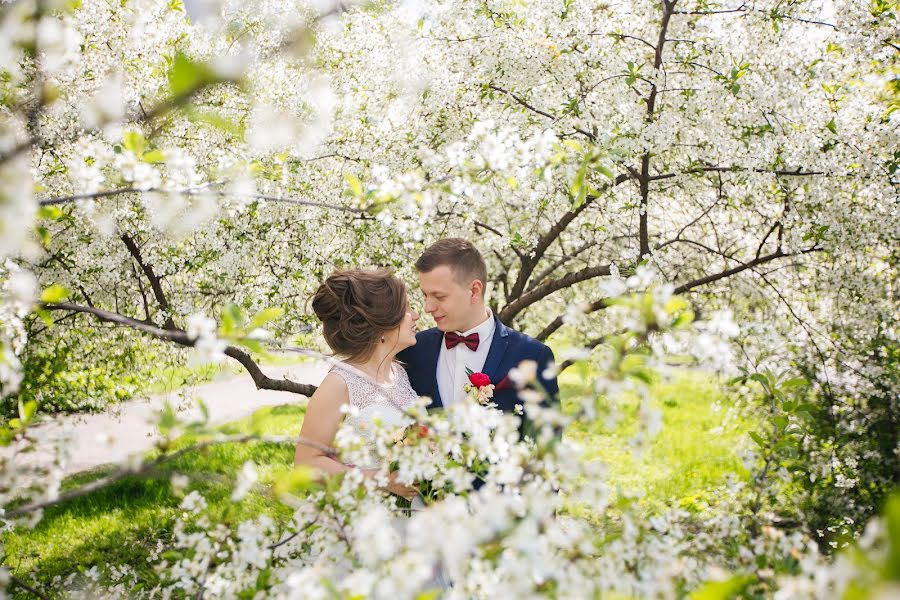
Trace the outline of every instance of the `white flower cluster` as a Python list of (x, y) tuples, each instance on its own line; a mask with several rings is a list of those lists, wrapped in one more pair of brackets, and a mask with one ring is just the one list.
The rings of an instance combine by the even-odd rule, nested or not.
[(200, 313), (195, 313), (186, 319), (186, 333), (194, 342), (193, 346), (199, 361), (204, 362), (218, 363), (225, 359), (224, 352), (228, 344), (217, 336), (217, 325), (215, 320)]

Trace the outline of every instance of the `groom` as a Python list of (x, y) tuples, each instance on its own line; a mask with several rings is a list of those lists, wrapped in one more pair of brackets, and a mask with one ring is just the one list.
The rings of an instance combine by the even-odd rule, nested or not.
[(432, 316), (437, 326), (416, 334), (417, 344), (397, 354), (397, 358), (405, 364), (412, 386), (418, 395), (432, 398), (429, 408), (448, 407), (463, 401), (465, 397), (464, 387), (468, 380), (467, 371), (485, 373), (495, 386), (493, 401), (502, 411), (511, 412), (523, 402), (508, 377), (509, 371), (528, 359), (537, 363), (537, 381), (555, 402), (559, 393), (556, 377), (545, 372), (554, 359), (552, 352), (547, 346), (526, 335), (508, 328), (487, 309), (484, 298), (487, 275), (485, 262), (479, 251), (467, 240), (448, 237), (427, 248), (415, 264), (425, 301), (424, 311)]

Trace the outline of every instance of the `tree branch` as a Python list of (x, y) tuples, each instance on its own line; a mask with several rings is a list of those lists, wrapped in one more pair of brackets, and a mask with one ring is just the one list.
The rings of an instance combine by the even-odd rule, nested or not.
[(310, 384), (304, 384), (286, 379), (276, 379), (266, 376), (249, 354), (234, 346), (228, 346), (225, 350), (225, 354), (239, 362), (247, 371), (250, 375), (258, 389), (262, 389), (294, 393), (311, 397), (318, 387)]
[(130, 327), (151, 335), (163, 341), (167, 341), (188, 347), (193, 347), (194, 341), (185, 331), (178, 329), (164, 329), (152, 324), (114, 312), (98, 308), (79, 305), (67, 302), (58, 303), (41, 303), (40, 307), (45, 310), (63, 310), (94, 315), (99, 321)]
[[(565, 324), (563, 315), (560, 315), (544, 328), (535, 338), (540, 341), (546, 340), (549, 336), (560, 328)], [(609, 306), (607, 297), (593, 302), (584, 310), (584, 314), (590, 314), (603, 309)]]
[(608, 276), (610, 272), (610, 265), (588, 267), (576, 272), (569, 273), (560, 278), (545, 283), (524, 294), (512, 303), (506, 305), (498, 316), (502, 322), (509, 323), (524, 309), (547, 296), (557, 291), (587, 280), (601, 276)]
[(691, 175), (700, 172), (748, 172), (765, 173), (782, 176), (816, 176), (820, 175), (831, 176), (842, 176), (839, 174), (832, 174), (822, 171), (804, 171), (802, 167), (792, 170), (774, 170), (755, 168), (746, 168), (735, 165), (722, 167), (718, 166), (709, 166), (678, 173), (668, 173), (649, 176), (650, 182), (673, 178), (682, 175)]
[(167, 330), (174, 328), (174, 321), (169, 313), (170, 306), (162, 288), (160, 279), (154, 272), (151, 266), (143, 261), (140, 250), (133, 238), (127, 234), (122, 234), (120, 237), (149, 281), (155, 297), (161, 310), (166, 314), (165, 319), (164, 326)]
[(98, 192), (78, 194), (45, 199), (39, 201), (39, 206), (59, 205), (84, 200), (96, 199), (130, 193), (165, 193), (182, 195), (186, 196), (209, 195), (220, 197), (245, 197), (265, 201), (292, 204), (346, 212), (357, 214), (364, 214), (368, 212), (364, 209), (356, 208), (291, 198), (257, 194), (240, 194), (218, 190), (196, 189), (168, 190), (161, 188), (151, 188), (145, 189), (129, 187)]
[[(131, 264), (132, 271), (138, 286), (141, 296), (146, 322), (151, 323), (153, 322), (145, 289), (141, 278), (133, 262)], [(73, 315), (77, 313), (69, 313)]]
[[(768, 231), (763, 238), (758, 247), (755, 255), (755, 259), (759, 259), (759, 258), (767, 240), (774, 231), (781, 226), (780, 220), (776, 220)], [(780, 249), (780, 245), (779, 243), (778, 249)]]
[[(591, 350), (595, 348), (606, 341), (608, 336), (600, 336), (591, 340), (587, 344), (582, 347), (586, 350)], [(562, 372), (576, 362), (574, 361), (576, 360), (568, 359), (561, 363), (558, 367), (558, 372)]]
[[(568, 226), (585, 210), (597, 200), (600, 196), (587, 195), (581, 205), (568, 211), (540, 238), (530, 254), (523, 257), (521, 267), (507, 299), (518, 300), (525, 289), (531, 275), (550, 247)], [(629, 175), (621, 174), (611, 183), (605, 185), (599, 192), (603, 192), (624, 182), (632, 177)]]
[[(511, 92), (493, 84), (489, 84), (489, 88), (507, 95), (514, 99), (520, 105), (535, 113), (550, 119), (555, 122), (559, 118), (552, 114), (537, 108), (531, 105), (523, 99)], [(592, 141), (596, 141), (596, 136), (589, 132), (579, 127), (574, 127), (575, 131), (583, 135)]]
[(10, 577), (10, 584), (17, 586), (41, 600), (48, 600), (48, 596), (44, 595), (35, 588), (31, 586), (26, 582), (22, 579), (14, 575)]
[(562, 256), (553, 263), (549, 265), (537, 275), (533, 277), (534, 281), (528, 287), (526, 291), (531, 291), (536, 287), (560, 267), (569, 261), (573, 259), (586, 250), (596, 245), (596, 242), (590, 241), (583, 244), (572, 252)]
[[(639, 216), (639, 251), (640, 259), (648, 258), (651, 253), (649, 243), (649, 226), (648, 219), (649, 211), (650, 153), (648, 149), (642, 157), (639, 184), (641, 198)], [(662, 0), (662, 15), (659, 33), (655, 49), (654, 68), (658, 72), (662, 64), (663, 51), (666, 40), (666, 33), (676, 0), (669, 1)], [(647, 108), (645, 123), (652, 123), (655, 113), (655, 107), (658, 90), (655, 82), (651, 84), (651, 88), (647, 101)]]
[(683, 293), (697, 287), (723, 279), (765, 263), (784, 257), (801, 255), (823, 250), (821, 248), (813, 247), (794, 253), (785, 253), (780, 250), (770, 254), (763, 256), (729, 269), (702, 277), (681, 285), (675, 288), (674, 293), (679, 294)]
[(637, 41), (645, 45), (655, 52), (657, 48), (649, 42), (640, 37), (629, 35), (614, 33), (610, 33), (609, 35), (615, 38), (622, 39), (629, 39)]
[[(102, 309), (64, 302), (52, 304), (41, 303), (41, 308), (48, 310), (64, 310), (90, 314), (94, 316), (101, 321), (130, 327), (151, 335), (163, 341), (169, 341), (187, 347), (193, 347), (195, 342), (185, 331), (178, 329), (165, 329), (113, 312)], [(317, 388), (313, 385), (296, 382), (286, 379), (274, 379), (265, 375), (250, 355), (234, 346), (227, 346), (224, 353), (228, 356), (238, 361), (248, 372), (256, 385), (257, 389), (263, 389), (289, 392), (307, 396), (311, 396)]]

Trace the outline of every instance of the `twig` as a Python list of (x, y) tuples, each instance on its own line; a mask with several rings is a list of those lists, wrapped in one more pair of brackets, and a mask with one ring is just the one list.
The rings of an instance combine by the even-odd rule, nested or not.
[(49, 597), (43, 594), (31, 586), (27, 584), (24, 580), (14, 575), (10, 576), (10, 582), (14, 585), (19, 587), (38, 598), (42, 600), (49, 600)]
[(130, 193), (165, 193), (188, 196), (209, 195), (220, 197), (242, 197), (265, 201), (292, 204), (360, 214), (367, 213), (365, 209), (356, 208), (300, 199), (258, 194), (246, 194), (217, 190), (195, 189), (171, 190), (160, 188), (143, 188), (128, 187), (98, 192), (76, 194), (40, 200), (38, 205), (43, 206), (57, 205), (85, 200), (96, 199)]

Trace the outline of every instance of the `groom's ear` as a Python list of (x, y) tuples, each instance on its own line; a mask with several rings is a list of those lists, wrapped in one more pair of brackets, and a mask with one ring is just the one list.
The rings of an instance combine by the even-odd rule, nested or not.
[(471, 283), (470, 287), (471, 295), (470, 300), (470, 304), (474, 304), (478, 302), (483, 296), (484, 287), (484, 283), (480, 280), (476, 279)]

